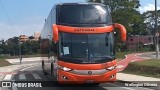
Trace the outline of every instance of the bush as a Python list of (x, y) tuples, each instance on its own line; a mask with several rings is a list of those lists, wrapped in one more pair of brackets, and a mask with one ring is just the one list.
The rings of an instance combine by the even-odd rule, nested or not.
[(31, 51), (30, 51), (25, 54), (27, 55), (31, 55), (35, 54)]

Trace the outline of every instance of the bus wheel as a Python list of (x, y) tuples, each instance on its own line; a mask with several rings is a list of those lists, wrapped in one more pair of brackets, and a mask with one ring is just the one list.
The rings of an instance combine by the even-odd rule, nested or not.
[(91, 84), (87, 84), (90, 86), (97, 86), (101, 83), (93, 83)]
[(55, 81), (53, 69), (54, 67), (53, 68), (53, 63), (51, 63), (51, 75), (52, 81)]
[(42, 61), (42, 71), (44, 75), (48, 75), (44, 68), (44, 61)]
[(57, 81), (54, 75), (53, 67), (54, 69), (53, 64), (52, 62), (51, 64), (51, 78), (55, 85), (56, 83), (57, 85)]
[(95, 83), (92, 85), (97, 86), (101, 83)]

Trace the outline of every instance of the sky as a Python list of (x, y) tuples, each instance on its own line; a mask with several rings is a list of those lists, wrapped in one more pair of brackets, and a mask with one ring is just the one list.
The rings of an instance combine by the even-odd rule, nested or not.
[[(41, 32), (42, 29), (44, 24), (45, 18), (47, 18), (48, 15), (51, 9), (55, 3), (64, 2), (83, 2), (86, 0), (0, 0), (0, 40), (4, 39), (5, 40), (9, 38), (11, 38), (15, 36), (24, 35), (31, 36), (37, 31)], [(139, 11), (142, 13), (148, 10), (154, 10), (154, 0), (140, 0), (141, 7), (140, 5)], [(160, 9), (160, 0), (156, 0), (158, 1), (158, 9)]]

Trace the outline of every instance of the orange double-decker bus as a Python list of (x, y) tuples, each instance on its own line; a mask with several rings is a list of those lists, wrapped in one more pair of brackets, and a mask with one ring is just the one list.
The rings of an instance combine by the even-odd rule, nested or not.
[(99, 83), (116, 81), (116, 66), (117, 64), (115, 58), (115, 52), (114, 33), (114, 29), (117, 28), (121, 31), (121, 40), (124, 41), (126, 40), (126, 31), (125, 27), (120, 24), (113, 23), (108, 7), (102, 4), (94, 3), (62, 3), (60, 4), (56, 4), (52, 9), (48, 17), (45, 22), (41, 35), (41, 42), (42, 64), (43, 73), (51, 75), (52, 79), (60, 83)]

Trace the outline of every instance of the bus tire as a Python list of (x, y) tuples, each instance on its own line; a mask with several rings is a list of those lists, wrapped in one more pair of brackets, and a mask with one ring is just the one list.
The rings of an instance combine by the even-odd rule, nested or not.
[(56, 83), (56, 81), (53, 70), (54, 66), (53, 68), (53, 63), (51, 63), (51, 77), (52, 81)]
[(87, 84), (90, 86), (97, 86), (101, 83), (90, 83), (92, 84)]
[(44, 75), (48, 75), (44, 68), (44, 61), (42, 61), (42, 71)]
[(92, 85), (97, 86), (101, 83), (95, 83)]
[(54, 77), (53, 70), (53, 63), (51, 63), (51, 77)]

